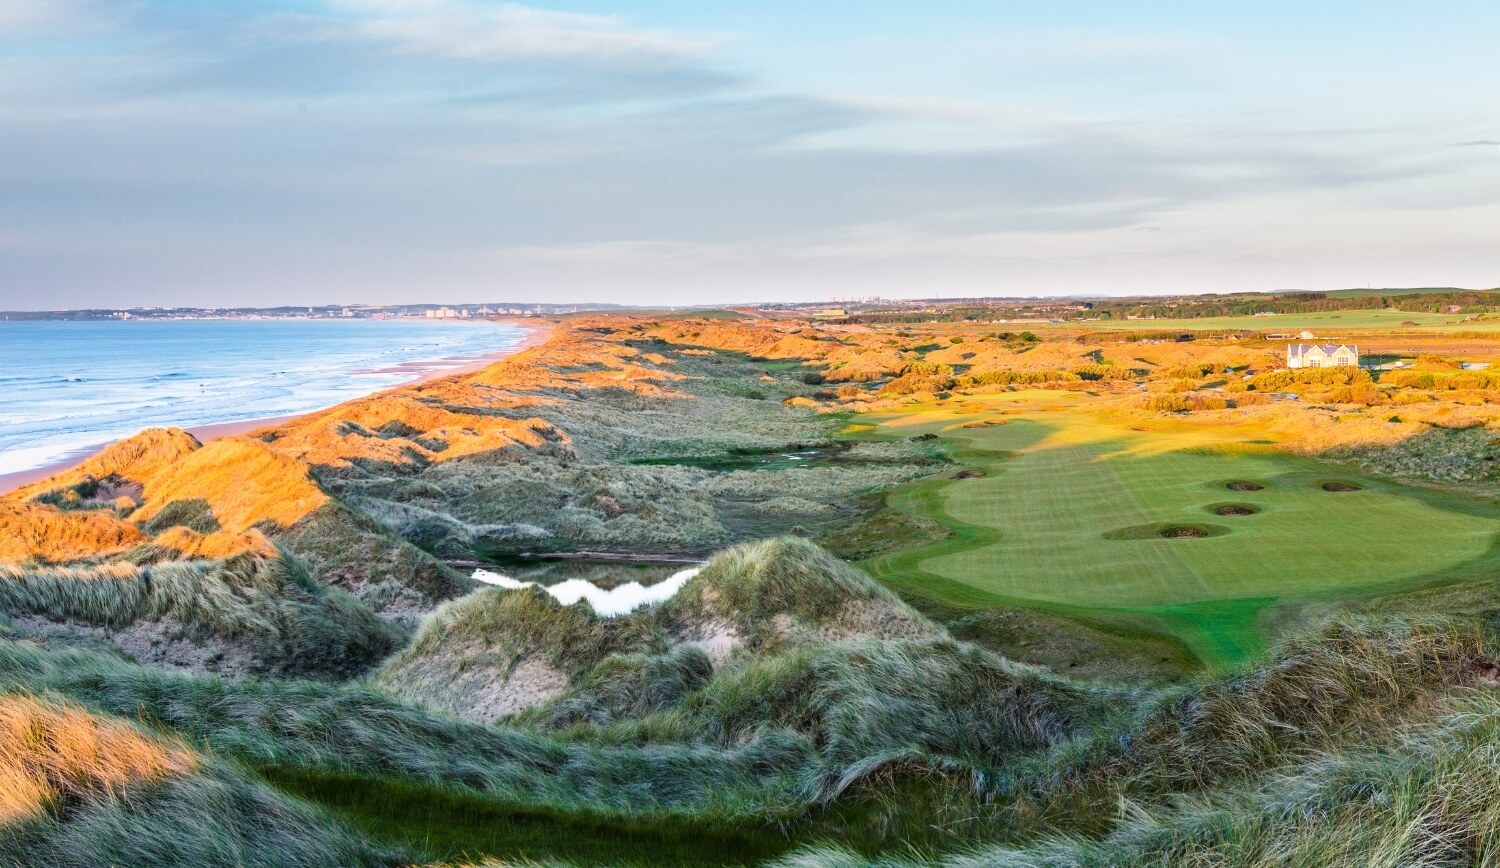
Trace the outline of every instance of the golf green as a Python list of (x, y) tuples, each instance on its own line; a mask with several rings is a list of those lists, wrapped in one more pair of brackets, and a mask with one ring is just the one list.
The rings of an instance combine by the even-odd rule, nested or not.
[(1148, 432), (1102, 422), (1082, 406), (1088, 399), (1073, 393), (1035, 392), (985, 396), (888, 415), (860, 417), (867, 437), (936, 433), (948, 443), (954, 459), (984, 476), (923, 481), (893, 494), (892, 507), (937, 519), (956, 533), (943, 542), (866, 562), (870, 572), (902, 590), (969, 607), (1018, 604), (1090, 614), (1117, 613), (1146, 617), (1177, 636), (1208, 664), (1232, 662), (1262, 646), (1257, 616), (1267, 605), (1364, 597), (1437, 581), (1500, 574), (1500, 510), (1467, 498), (1381, 481), (1275, 450), (1242, 428), (1208, 432), (1165, 421)]

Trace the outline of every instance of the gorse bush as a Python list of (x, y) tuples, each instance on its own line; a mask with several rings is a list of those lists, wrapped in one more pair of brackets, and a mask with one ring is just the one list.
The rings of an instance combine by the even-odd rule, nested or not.
[(1199, 392), (1170, 392), (1162, 394), (1150, 395), (1145, 398), (1145, 408), (1150, 411), (1163, 413), (1220, 410), (1228, 407), (1228, 399), (1219, 394)]
[(922, 362), (914, 361), (908, 363), (901, 368), (897, 377), (881, 387), (881, 392), (889, 394), (909, 394), (921, 392), (939, 392), (949, 390), (955, 386), (954, 369), (949, 365), (933, 362)]
[(1384, 373), (1381, 377), (1381, 382), (1404, 388), (1433, 389), (1448, 391), (1471, 390), (1500, 390), (1500, 371), (1482, 370), (1465, 371), (1455, 370), (1451, 372), (1417, 371), (1392, 371)]
[(1144, 376), (1148, 373), (1146, 370), (1105, 364), (1090, 364), (1072, 368), (1069, 372), (1081, 380), (1092, 381), (1128, 381)]
[(1379, 388), (1372, 382), (1357, 382), (1350, 385), (1338, 386), (1328, 391), (1317, 395), (1318, 400), (1329, 403), (1356, 404), (1372, 405), (1382, 403), (1385, 396)]
[(1227, 368), (1221, 363), (1204, 362), (1193, 364), (1176, 366), (1161, 372), (1161, 376), (1171, 379), (1199, 380), (1212, 374), (1223, 374)]
[(1371, 382), (1370, 375), (1362, 369), (1350, 366), (1331, 367), (1270, 371), (1255, 375), (1250, 381), (1250, 388), (1259, 391), (1301, 391), (1302, 386), (1347, 386), (1359, 383)]
[(985, 371), (965, 376), (959, 380), (962, 386), (987, 386), (1036, 385), (1057, 382), (1076, 381), (1083, 378), (1078, 374), (1059, 370), (1000, 370), (996, 371)]

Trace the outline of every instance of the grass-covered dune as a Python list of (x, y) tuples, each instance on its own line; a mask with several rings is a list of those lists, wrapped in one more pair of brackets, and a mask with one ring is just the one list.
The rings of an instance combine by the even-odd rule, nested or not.
[(245, 674), (338, 676), (358, 673), (391, 653), (406, 640), (405, 632), (342, 591), (313, 582), (290, 557), (244, 553), (220, 560), (35, 567), (0, 564), (0, 609), (35, 632), (58, 638), (110, 640), (144, 660), (163, 667)]
[(531, 587), (511, 590), (484, 589), (443, 606), (427, 618), (412, 642), (371, 677), (374, 683), (407, 700), (475, 720), (486, 721), (553, 699), (610, 655), (666, 651), (665, 637), (648, 616), (632, 615), (619, 618), (601, 618), (584, 603), (565, 608), (541, 589)]
[(608, 721), (662, 709), (712, 680), (716, 672), (735, 673), (746, 663), (780, 652), (854, 639), (941, 639), (945, 633), (866, 575), (800, 538), (782, 538), (737, 546), (717, 555), (667, 603), (620, 617), (599, 617), (584, 603), (563, 607), (540, 588), (484, 589), (443, 606), (427, 618), (411, 643), (372, 675), (371, 682), (407, 700), (483, 722), (556, 700), (532, 717), (555, 727), (566, 721)]
[[(424, 852), (400, 814), (420, 814), (443, 841), (462, 840), (463, 822), (446, 827), (423, 803), (429, 797), (466, 816), (540, 816), (583, 840), (486, 837), (486, 851), (499, 859), (548, 858), (600, 863), (590, 835), (611, 835), (611, 816), (645, 829), (730, 829), (781, 840), (790, 864), (857, 864), (904, 842), (920, 849), (891, 864), (1183, 864), (1314, 864), (1318, 854), (1385, 854), (1393, 864), (1483, 864), (1484, 820), (1495, 808), (1484, 747), (1500, 711), (1490, 696), (1498, 669), (1485, 650), (1496, 640), (1486, 619), (1348, 622), (1302, 638), (1242, 673), (1160, 691), (1112, 692), (1071, 687), (1004, 662), (966, 642), (861, 638), (751, 655), (659, 703), (616, 702), (607, 722), (575, 716), (563, 729), (524, 715), (496, 727), (455, 721), (356, 686), (171, 676), (92, 652), (0, 640), (0, 691), (48, 694), (102, 716), (129, 715), (154, 739), (184, 739), (215, 768), (250, 787), (234, 764), (267, 769), (268, 779), (322, 802), (339, 817), (306, 813), (294, 828), (317, 830), (318, 846), (350, 848), (346, 821), (397, 850)], [(70, 808), (60, 804), (45, 835), (82, 835)], [(339, 795), (361, 785), (383, 794), (383, 803), (359, 803)], [(633, 841), (628, 862), (650, 865), (651, 846)], [(1282, 847), (1311, 861), (1277, 862)], [(305, 864), (280, 855), (263, 864)], [(701, 851), (685, 864), (714, 861)]]
[(0, 861), (16, 865), (76, 866), (193, 864), (201, 866), (396, 865), (396, 853), (372, 845), (341, 822), (176, 739), (57, 698), (13, 692), (0, 697)]
[[(291, 672), (340, 678), (362, 670), (393, 651), (427, 612), (475, 586), (442, 559), (562, 549), (693, 553), (800, 525), (816, 531), (862, 514), (869, 491), (926, 473), (937, 456), (922, 446), (839, 449), (829, 437), (837, 422), (785, 401), (810, 391), (808, 385), (744, 357), (669, 346), (626, 320), (595, 328), (585, 321), (565, 326), (545, 345), (481, 371), (354, 401), (256, 434), (201, 441), (180, 430), (155, 429), (112, 445), (74, 468), (0, 498), (0, 561), (18, 627), (110, 643), (153, 663), (234, 673)], [(230, 587), (237, 600), (219, 616), (185, 620), (159, 600), (146, 607), (114, 594), (131, 568), (138, 584), (180, 575), (209, 588)], [(794, 474), (762, 471), (758, 457), (819, 448), (829, 456)], [(72, 601), (35, 598), (40, 584), (53, 588)], [(102, 569), (116, 576), (116, 584), (86, 583)], [(295, 581), (243, 580), (251, 575), (301, 577)], [(241, 564), (277, 560), (275, 568), (241, 569)]]

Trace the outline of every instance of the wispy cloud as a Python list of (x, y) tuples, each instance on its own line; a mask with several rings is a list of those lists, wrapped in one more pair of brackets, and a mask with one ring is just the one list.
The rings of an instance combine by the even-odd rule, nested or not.
[(1474, 140), (1454, 143), (1451, 147), (1500, 147), (1500, 140), (1490, 139)]
[(325, 21), (317, 32), (326, 39), (351, 38), (382, 44), (397, 53), (477, 62), (497, 62), (550, 59), (575, 61), (673, 63), (701, 59), (715, 44), (711, 38), (636, 27), (620, 17), (554, 11), (516, 4), (495, 5), (465, 0), (336, 0), (332, 8), (346, 14)]
[(64, 26), (86, 28), (118, 13), (119, 9), (96, 5), (88, 0), (4, 0), (0, 5), (0, 35), (54, 29)]

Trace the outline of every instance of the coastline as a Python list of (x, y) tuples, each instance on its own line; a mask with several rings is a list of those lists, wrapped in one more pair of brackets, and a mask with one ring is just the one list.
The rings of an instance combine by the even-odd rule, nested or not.
[[(522, 329), (525, 333), (517, 343), (502, 350), (475, 356), (462, 356), (407, 362), (387, 368), (353, 371), (350, 375), (369, 373), (410, 373), (413, 379), (370, 393), (377, 394), (381, 392), (475, 372), (503, 359), (544, 343), (552, 335), (553, 325), (549, 323), (506, 318), (486, 321)], [(109, 440), (75, 450), (56, 460), (42, 466), (0, 475), (0, 496), (55, 475), (76, 465), (117, 441)], [(325, 412), (336, 404), (302, 413), (208, 424), (183, 429), (202, 441), (222, 437), (243, 435), (265, 428), (282, 425), (303, 417)]]

